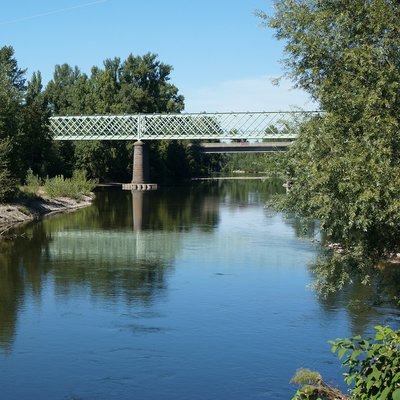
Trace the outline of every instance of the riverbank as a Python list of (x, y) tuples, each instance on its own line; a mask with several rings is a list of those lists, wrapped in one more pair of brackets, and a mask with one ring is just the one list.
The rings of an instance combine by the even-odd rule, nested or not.
[(6, 232), (13, 227), (20, 224), (32, 221), (51, 214), (70, 212), (90, 205), (94, 198), (94, 194), (82, 196), (82, 199), (75, 199), (63, 197), (51, 199), (45, 199), (40, 197), (21, 199), (5, 204), (0, 204), (0, 239), (5, 236)]

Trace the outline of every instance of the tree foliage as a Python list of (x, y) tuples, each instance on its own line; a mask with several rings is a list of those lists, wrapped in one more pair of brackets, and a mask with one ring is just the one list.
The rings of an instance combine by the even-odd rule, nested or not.
[(223, 155), (223, 172), (234, 173), (237, 171), (241, 171), (249, 174), (257, 174), (257, 173), (266, 175), (270, 177), (278, 177), (282, 179), (286, 178), (286, 164), (287, 166), (286, 153), (275, 153), (236, 153)]
[(56, 115), (97, 114), (150, 113), (175, 112), (182, 111), (184, 106), (184, 97), (178, 94), (178, 88), (169, 82), (173, 67), (159, 61), (157, 55), (149, 53), (142, 56), (135, 56), (131, 54), (122, 62), (120, 58), (106, 59), (103, 63), (103, 68), (93, 66), (90, 76), (81, 72), (77, 66), (72, 67), (67, 64), (56, 65), (53, 78), (46, 87), (46, 94), (51, 110)]
[(400, 8), (395, 0), (350, 1), (346, 0), (323, 1), (315, 0), (281, 0), (275, 2), (276, 12), (272, 17), (259, 13), (269, 26), (276, 30), (276, 37), (285, 41), (285, 49), (287, 57), (284, 61), (288, 74), (298, 87), (307, 90), (320, 105), (324, 113), (305, 124), (289, 155), (289, 171), (292, 186), (287, 205), (306, 215), (318, 217), (330, 237), (341, 242), (348, 249), (358, 248), (371, 254), (379, 255), (398, 249), (400, 230), (400, 134)]

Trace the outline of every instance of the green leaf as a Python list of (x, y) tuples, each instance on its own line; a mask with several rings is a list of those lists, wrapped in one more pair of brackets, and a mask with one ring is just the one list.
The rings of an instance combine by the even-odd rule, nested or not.
[(379, 399), (381, 400), (385, 400), (390, 392), (391, 391), (391, 387), (386, 387), (382, 392), (380, 395)]
[(363, 353), (362, 350), (354, 350), (351, 355), (351, 359), (353, 359), (353, 360), (357, 358), (357, 357)]
[(392, 379), (392, 381), (396, 383), (400, 378), (400, 372), (397, 372)]
[(342, 359), (347, 350), (346, 348), (341, 348), (338, 353), (338, 358), (341, 359)]

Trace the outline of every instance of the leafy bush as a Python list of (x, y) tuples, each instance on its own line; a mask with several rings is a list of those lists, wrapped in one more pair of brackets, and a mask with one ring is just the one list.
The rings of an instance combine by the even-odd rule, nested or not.
[(48, 196), (52, 198), (59, 197), (68, 197), (78, 199), (82, 198), (83, 195), (87, 195), (94, 188), (96, 184), (95, 180), (86, 178), (86, 172), (82, 170), (78, 170), (74, 172), (72, 178), (66, 178), (65, 179), (63, 175), (59, 175), (53, 178), (46, 178), (44, 184), (44, 188), (45, 192)]
[(292, 400), (329, 400), (337, 399), (376, 400), (400, 400), (400, 331), (395, 331), (388, 327), (376, 326), (375, 338), (366, 340), (359, 336), (347, 339), (338, 339), (331, 341), (333, 353), (337, 353), (339, 359), (345, 357), (342, 365), (348, 368), (348, 372), (344, 373), (346, 383), (351, 386), (350, 390), (351, 398), (337, 390), (324, 383), (319, 373), (305, 369), (298, 370), (291, 382), (300, 385)]
[(346, 383), (355, 387), (350, 390), (354, 398), (361, 400), (372, 400), (376, 399), (383, 400), (387, 399), (400, 400), (400, 332), (387, 327), (375, 326), (376, 332), (375, 337), (371, 340), (362, 339), (360, 335), (349, 339), (339, 339), (330, 342), (332, 345), (332, 352), (337, 352), (339, 359), (346, 357), (342, 365), (348, 368), (348, 372), (344, 374)]

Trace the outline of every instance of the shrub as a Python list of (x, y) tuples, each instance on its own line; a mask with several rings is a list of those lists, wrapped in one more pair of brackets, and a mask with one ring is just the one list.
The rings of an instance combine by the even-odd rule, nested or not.
[(86, 178), (86, 171), (78, 170), (74, 172), (72, 178), (66, 178), (65, 179), (63, 175), (59, 175), (53, 178), (49, 178), (47, 177), (44, 183), (44, 188), (45, 192), (48, 196), (52, 198), (61, 197), (68, 197), (78, 199), (82, 198), (82, 196), (89, 194), (96, 184), (95, 180)]
[(40, 178), (36, 175), (34, 175), (32, 169), (28, 169), (26, 177), (26, 182), (24, 186), (22, 186), (21, 190), (25, 193), (37, 195), (39, 191), (40, 187), (42, 183)]
[(344, 374), (346, 383), (355, 385), (351, 390), (353, 397), (360, 400), (387, 399), (400, 400), (400, 332), (387, 327), (375, 326), (376, 331), (375, 338), (368, 340), (362, 339), (360, 335), (349, 339), (340, 339), (330, 342), (332, 345), (332, 352), (337, 352), (339, 359), (346, 357), (342, 365), (348, 368), (348, 372)]
[(342, 393), (337, 389), (332, 387), (324, 382), (321, 376), (318, 372), (307, 369), (299, 369), (291, 380), (290, 383), (301, 385), (301, 387), (295, 394), (292, 400), (349, 400), (349, 397)]

